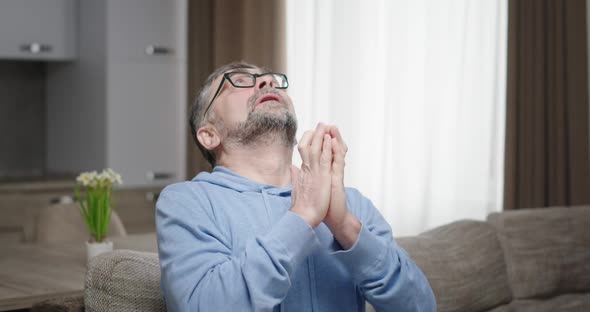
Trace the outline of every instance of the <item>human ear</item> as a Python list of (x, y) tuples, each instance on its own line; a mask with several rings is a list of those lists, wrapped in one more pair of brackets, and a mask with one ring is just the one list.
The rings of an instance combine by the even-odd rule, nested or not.
[(208, 150), (212, 150), (219, 146), (220, 142), (220, 138), (216, 130), (208, 125), (202, 127), (198, 129), (196, 135), (197, 139), (200, 143), (204, 147)]

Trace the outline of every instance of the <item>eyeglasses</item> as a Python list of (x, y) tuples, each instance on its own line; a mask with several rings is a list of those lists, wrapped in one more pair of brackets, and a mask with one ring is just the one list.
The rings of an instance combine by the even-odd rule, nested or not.
[(288, 88), (288, 80), (286, 74), (276, 73), (268, 73), (256, 74), (245, 72), (230, 72), (228, 73), (224, 73), (223, 78), (212, 99), (205, 111), (202, 117), (205, 117), (208, 111), (211, 107), (214, 101), (219, 94), (225, 81), (227, 80), (231, 83), (233, 87), (238, 88), (253, 88), (256, 84), (256, 80), (258, 77), (271, 76), (270, 86), (279, 89), (284, 89)]

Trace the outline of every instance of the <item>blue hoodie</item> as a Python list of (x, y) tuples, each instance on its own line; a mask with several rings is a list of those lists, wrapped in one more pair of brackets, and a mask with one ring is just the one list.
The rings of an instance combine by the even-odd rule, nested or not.
[(313, 229), (299, 216), (289, 211), (291, 204), (291, 188), (282, 188), (253, 182), (223, 167), (215, 167), (212, 173), (201, 173), (192, 180), (171, 185), (163, 190), (157, 203), (156, 220), (160, 262), (162, 276), (161, 285), (169, 311), (364, 311), (366, 299), (379, 311), (436, 311), (434, 296), (426, 278), (404, 250), (397, 245), (392, 236), (391, 229), (369, 200), (354, 189), (346, 188), (348, 209), (363, 223), (358, 240), (349, 250), (343, 250), (323, 223)]

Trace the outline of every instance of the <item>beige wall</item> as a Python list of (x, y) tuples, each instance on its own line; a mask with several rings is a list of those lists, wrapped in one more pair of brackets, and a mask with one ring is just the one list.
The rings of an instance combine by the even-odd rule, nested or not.
[(284, 0), (215, 0), (214, 5), (213, 39), (215, 52), (213, 56), (213, 63), (217, 67), (232, 61), (244, 61), (271, 68), (277, 71), (283, 71), (285, 66), (285, 25), (284, 21), (285, 15), (285, 5)]
[[(197, 93), (202, 83), (212, 70), (213, 66), (212, 60), (213, 50), (211, 49), (212, 43), (212, 5), (211, 0), (194, 0), (189, 2), (188, 33), (188, 74), (187, 101), (189, 108)], [(195, 145), (187, 122), (186, 130), (187, 138), (187, 179), (192, 179), (199, 171), (209, 170), (209, 166)]]

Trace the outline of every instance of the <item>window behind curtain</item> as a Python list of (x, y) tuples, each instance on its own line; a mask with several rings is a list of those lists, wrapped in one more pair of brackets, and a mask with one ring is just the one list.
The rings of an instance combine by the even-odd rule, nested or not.
[(413, 235), (430, 228), (462, 218), (484, 219), (489, 212), (501, 210), (503, 171), (507, 7), (506, 0), (485, 0), (339, 1), (287, 0), (287, 71), (290, 81), (289, 92), (294, 101), (299, 121), (299, 136), (320, 121), (335, 124), (339, 127), (349, 147), (345, 179), (347, 185), (357, 188), (371, 200), (391, 225), (395, 235)]

